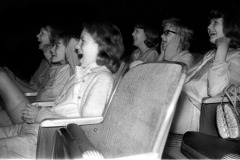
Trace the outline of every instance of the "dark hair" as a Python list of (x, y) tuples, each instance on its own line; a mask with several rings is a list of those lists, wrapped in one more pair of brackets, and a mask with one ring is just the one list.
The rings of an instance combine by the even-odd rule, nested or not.
[(154, 25), (147, 23), (137, 23), (136, 25), (135, 23), (135, 28), (138, 28), (143, 29), (146, 36), (146, 40), (144, 41), (145, 45), (149, 48), (154, 48), (152, 47), (158, 48), (159, 44), (159, 34), (158, 30)]
[(99, 52), (97, 60), (97, 64), (101, 66), (104, 65), (113, 73), (115, 73), (118, 69), (120, 65), (120, 59), (124, 51), (124, 47), (121, 33), (118, 27), (108, 22), (95, 22), (93, 23), (84, 23), (83, 26), (83, 30), (85, 30), (92, 36), (95, 41), (99, 46)]
[(54, 40), (53, 44), (59, 43), (57, 42), (60, 40), (62, 40), (65, 47), (67, 47), (68, 43), (69, 43), (71, 38), (72, 38), (71, 35), (65, 32), (61, 32), (61, 33), (54, 35), (53, 42)]
[(193, 40), (193, 32), (194, 34), (193, 30), (192, 30), (182, 21), (178, 18), (172, 17), (173, 18), (166, 19), (162, 21), (162, 25), (163, 27), (168, 24), (175, 29), (175, 31), (179, 34), (180, 38), (180, 49), (183, 50), (188, 50), (190, 48), (192, 40)]
[(46, 25), (45, 27), (41, 27), (48, 32), (49, 32), (50, 45), (54, 45), (55, 42), (58, 35), (64, 31), (55, 25), (50, 24), (52, 25)]
[(230, 38), (230, 42), (229, 47), (232, 48), (239, 48), (240, 46), (240, 15), (235, 8), (231, 7), (226, 7), (226, 6), (224, 7), (220, 7), (211, 10), (208, 17), (209, 21), (212, 19), (217, 18), (222, 18), (223, 20), (223, 32), (226, 37)]

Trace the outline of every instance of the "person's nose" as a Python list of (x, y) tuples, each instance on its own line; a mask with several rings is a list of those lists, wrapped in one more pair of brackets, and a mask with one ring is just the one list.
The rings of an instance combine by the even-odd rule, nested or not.
[(75, 47), (75, 49), (76, 49), (78, 54), (80, 54), (81, 46), (82, 41), (80, 39), (78, 43)]
[(207, 27), (207, 28), (209, 31), (212, 27), (212, 23), (210, 23)]
[(162, 33), (161, 38), (162, 39), (166, 38), (165, 37), (164, 33)]
[(35, 36), (39, 39), (40, 39), (40, 33)]
[(132, 33), (132, 35), (133, 37), (135, 33), (135, 29)]
[(51, 55), (55, 55), (55, 46), (53, 46), (50, 51)]

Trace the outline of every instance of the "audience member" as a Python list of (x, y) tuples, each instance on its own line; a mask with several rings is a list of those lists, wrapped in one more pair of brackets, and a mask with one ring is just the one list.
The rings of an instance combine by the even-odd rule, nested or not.
[(40, 41), (39, 48), (39, 49), (43, 51), (45, 58), (43, 59), (42, 60), (38, 68), (34, 74), (29, 82), (27, 82), (18, 77), (10, 70), (6, 67), (2, 68), (0, 71), (5, 71), (9, 76), (15, 84), (21, 91), (25, 93), (28, 92), (35, 92), (40, 90), (45, 84), (48, 78), (48, 76), (47, 76), (51, 67), (51, 55), (50, 51), (52, 47), (54, 41), (54, 37), (58, 34), (62, 32), (59, 28), (48, 25), (46, 27), (42, 27), (39, 34), (37, 36), (39, 43)]
[(158, 61), (163, 61), (163, 60), (167, 61), (171, 61), (182, 62), (187, 65), (188, 69), (189, 68), (193, 65), (194, 61), (194, 57), (192, 55), (189, 51), (193, 34), (193, 31), (188, 27), (180, 21), (180, 19), (172, 17), (174, 18), (164, 19), (162, 23), (163, 29), (163, 33), (161, 36), (162, 40), (160, 50), (161, 48), (161, 53), (159, 57), (158, 56)]
[(46, 118), (55, 118), (78, 117), (84, 117), (101, 116), (103, 112), (105, 105), (109, 98), (113, 87), (113, 77), (112, 73), (115, 73), (118, 69), (119, 65), (119, 59), (120, 59), (124, 49), (121, 33), (119, 29), (116, 26), (109, 23), (89, 23), (83, 25), (83, 30), (81, 34), (80, 40), (76, 47), (78, 54), (82, 55), (80, 62), (81, 66), (77, 66), (74, 75), (70, 77), (61, 94), (55, 102), (53, 107), (44, 108), (40, 106), (35, 106), (28, 104), (26, 108), (23, 112), (23, 117), (26, 121), (26, 123), (19, 124), (0, 128), (0, 158), (35, 158), (36, 154), (36, 150), (37, 138), (39, 126), (39, 122)]
[(152, 62), (156, 60), (159, 55), (157, 51), (157, 47), (159, 46), (159, 36), (158, 31), (155, 26), (154, 26), (150, 24), (144, 23), (142, 24), (136, 24), (134, 30), (133, 34), (132, 32), (133, 40), (133, 45), (138, 48), (134, 50), (131, 57), (129, 67), (130, 69), (139, 64), (143, 63)]
[(229, 84), (234, 83), (239, 84), (240, 80), (240, 20), (239, 15), (235, 12), (236, 10), (226, 7), (211, 10), (209, 17), (210, 23), (208, 27), (208, 32), (210, 39), (210, 43), (214, 44), (216, 48), (210, 51), (205, 54), (201, 61), (200, 61), (190, 69), (186, 78), (186, 81), (179, 99), (179, 102), (173, 122), (171, 132), (176, 133), (182, 134), (188, 131), (199, 131), (199, 123), (202, 100), (205, 97), (211, 97), (220, 96), (223, 94), (224, 90)]
[[(34, 101), (54, 101), (60, 94), (64, 86), (70, 77), (70, 67), (66, 60), (66, 54), (68, 54), (69, 59), (77, 58), (73, 54), (77, 54), (70, 48), (76, 47), (71, 44), (78, 41), (72, 39), (73, 42), (69, 43), (71, 36), (64, 33), (62, 33), (55, 37), (56, 41), (54, 45), (51, 50), (52, 56), (51, 60), (52, 66), (47, 75), (48, 76), (47, 81), (44, 86), (40, 89), (38, 94)], [(5, 109), (0, 111), (1, 112), (7, 112), (12, 123), (14, 124), (23, 122), (21, 111), (27, 106), (25, 105), (29, 103), (29, 99), (25, 97), (21, 90), (17, 87), (8, 75), (4, 72), (0, 72), (0, 95), (3, 102), (3, 108)], [(1, 120), (2, 119), (5, 123), (4, 125), (11, 123), (6, 121), (8, 120), (4, 120), (7, 116), (2, 116)], [(76, 66), (78, 64), (71, 64)], [(72, 51), (72, 53), (66, 53)], [(2, 115), (5, 113), (0, 113)], [(73, 46), (69, 46), (69, 44)]]

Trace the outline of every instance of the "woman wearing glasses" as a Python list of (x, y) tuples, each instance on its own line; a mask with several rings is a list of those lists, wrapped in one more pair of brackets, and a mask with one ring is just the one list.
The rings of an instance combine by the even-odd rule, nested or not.
[(136, 24), (134, 30), (133, 34), (132, 32), (133, 40), (133, 45), (137, 47), (138, 48), (134, 50), (131, 57), (130, 62), (129, 68), (132, 68), (137, 65), (143, 63), (155, 61), (158, 58), (159, 54), (157, 51), (157, 47), (159, 46), (159, 36), (157, 28), (150, 24), (145, 24)]
[(190, 47), (193, 34), (193, 31), (190, 29), (179, 20), (181, 19), (175, 18), (169, 18), (171, 19), (167, 19), (163, 20), (162, 24), (163, 28), (163, 33), (161, 36), (162, 40), (160, 50), (161, 48), (161, 54), (158, 58), (158, 61), (164, 61), (162, 60), (170, 61), (174, 61), (181, 62), (185, 63), (188, 67), (189, 68), (191, 67), (194, 61), (194, 57), (192, 55), (188, 50)]

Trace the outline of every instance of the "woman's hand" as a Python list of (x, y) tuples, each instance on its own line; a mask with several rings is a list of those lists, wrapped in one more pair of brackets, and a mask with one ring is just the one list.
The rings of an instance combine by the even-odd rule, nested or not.
[(23, 117), (24, 120), (28, 123), (34, 123), (38, 114), (38, 112), (39, 112), (41, 108), (40, 107), (39, 108), (37, 104), (35, 105), (27, 104), (26, 108), (24, 108), (26, 109), (22, 111)]
[(230, 38), (225, 37), (221, 37), (221, 38), (216, 39), (215, 44), (216, 42), (217, 49), (218, 47), (227, 48), (228, 49), (230, 41)]
[(163, 61), (164, 55), (165, 54), (164, 45), (165, 44), (161, 43), (160, 50), (160, 54), (157, 60), (158, 61)]
[(175, 35), (170, 41), (166, 48), (164, 56), (164, 59), (168, 61), (171, 61), (173, 57), (174, 57), (178, 54), (179, 50), (180, 35), (179, 37), (179, 35)]
[(226, 37), (223, 37), (219, 38), (215, 41), (217, 48), (215, 59), (215, 61), (224, 61), (226, 60), (226, 56), (229, 48), (230, 39)]

